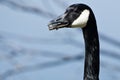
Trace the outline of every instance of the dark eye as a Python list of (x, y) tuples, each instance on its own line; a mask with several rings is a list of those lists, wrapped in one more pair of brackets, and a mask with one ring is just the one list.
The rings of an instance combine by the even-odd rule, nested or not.
[(74, 12), (79, 13), (79, 10), (75, 10)]

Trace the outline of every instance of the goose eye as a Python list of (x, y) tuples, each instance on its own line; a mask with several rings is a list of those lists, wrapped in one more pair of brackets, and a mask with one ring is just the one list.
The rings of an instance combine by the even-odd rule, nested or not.
[(78, 10), (75, 10), (74, 12), (79, 14), (83, 11)]
[(79, 13), (78, 8), (74, 8), (74, 12), (78, 13), (78, 11)]
[(76, 10), (73, 12), (80, 13), (78, 12), (80, 11)]

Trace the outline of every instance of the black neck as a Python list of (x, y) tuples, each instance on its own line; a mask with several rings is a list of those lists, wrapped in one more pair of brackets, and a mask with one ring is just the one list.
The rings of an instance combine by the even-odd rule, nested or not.
[(89, 20), (86, 27), (82, 29), (83, 31), (84, 38), (85, 42), (85, 58), (84, 73), (84, 80), (99, 80), (99, 41), (97, 29), (96, 21), (94, 16), (92, 12), (91, 16), (89, 16)]

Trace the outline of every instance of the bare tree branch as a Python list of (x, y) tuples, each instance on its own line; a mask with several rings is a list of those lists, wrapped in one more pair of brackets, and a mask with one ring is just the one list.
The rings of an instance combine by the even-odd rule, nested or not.
[(51, 13), (43, 10), (43, 9), (39, 7), (40, 8), (36, 7), (30, 6), (20, 4), (15, 2), (16, 1), (7, 0), (3, 0), (1, 1), (0, 2), (0, 3), (5, 5), (12, 9), (17, 10), (21, 10), (21, 11), (33, 13), (47, 18), (53, 18), (53, 17), (57, 15), (52, 13)]
[(56, 61), (48, 62), (42, 64), (42, 63), (31, 66), (26, 66), (14, 69), (9, 70), (4, 73), (0, 75), (0, 80), (5, 80), (9, 77), (23, 73), (24, 73), (37, 70), (44, 69), (52, 67), (54, 67), (69, 63), (76, 61), (81, 60), (84, 58), (83, 55), (76, 55), (78, 56), (70, 57), (65, 57), (61, 59)]

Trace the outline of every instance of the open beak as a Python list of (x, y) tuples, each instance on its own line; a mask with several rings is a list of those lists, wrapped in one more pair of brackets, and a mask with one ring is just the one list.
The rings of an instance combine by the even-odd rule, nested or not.
[(51, 21), (50, 22), (48, 25), (49, 29), (49, 30), (53, 30), (56, 29), (56, 30), (60, 28), (68, 27), (69, 26), (69, 22), (65, 19), (66, 14), (63, 15), (58, 17), (58, 18)]

